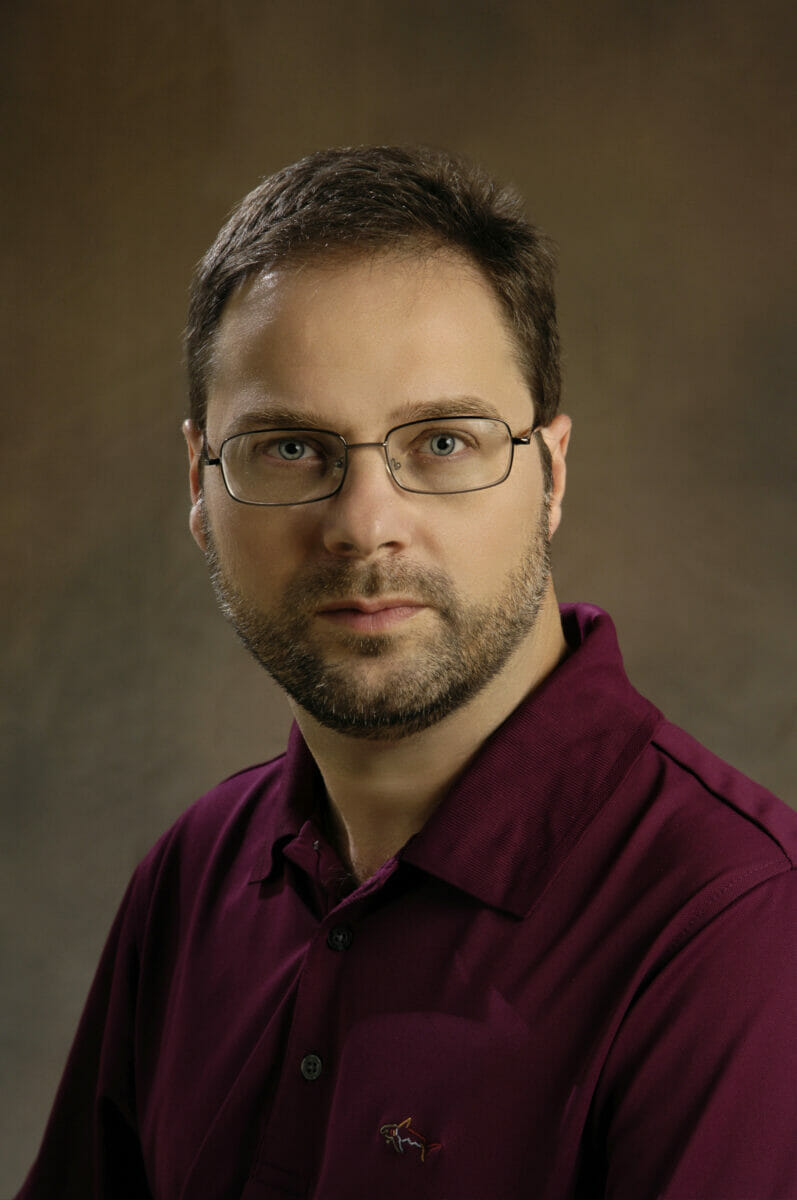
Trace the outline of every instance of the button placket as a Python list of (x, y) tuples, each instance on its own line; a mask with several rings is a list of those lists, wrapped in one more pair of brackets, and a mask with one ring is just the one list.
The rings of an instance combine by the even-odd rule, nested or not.
[(341, 903), (336, 923), (322, 923), (309, 945), (299, 980), (284, 1065), (268, 1124), (260, 1143), (255, 1168), (276, 1168), (295, 1173), (297, 1164), (289, 1158), (289, 1150), (295, 1139), (296, 1113), (301, 1111), (305, 1155), (300, 1171), (302, 1178), (310, 1178), (319, 1165), (323, 1149), (326, 1118), (334, 1084), (338, 1047), (338, 1033), (329, 1019), (334, 1008), (341, 975), (348, 967), (344, 953), (356, 941), (356, 927), (364, 906), (362, 896), (353, 901)]
[(316, 1080), (321, 1076), (323, 1069), (323, 1064), (322, 1060), (317, 1054), (309, 1053), (302, 1058), (300, 1065), (300, 1071), (305, 1080), (312, 1082)]
[(353, 931), (348, 925), (337, 925), (329, 930), (326, 941), (329, 948), (339, 952), (347, 950), (351, 946), (353, 939)]

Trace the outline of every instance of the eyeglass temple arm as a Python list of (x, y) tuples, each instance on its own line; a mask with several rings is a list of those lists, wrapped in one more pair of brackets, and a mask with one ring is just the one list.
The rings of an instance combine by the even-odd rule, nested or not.
[(203, 432), (202, 439), (202, 453), (201, 460), (204, 465), (221, 465), (221, 461), (220, 457), (211, 458), (209, 452), (206, 434)]
[(534, 424), (526, 435), (517, 436), (511, 435), (511, 441), (512, 445), (529, 445), (532, 437), (535, 433), (540, 431), (541, 426)]

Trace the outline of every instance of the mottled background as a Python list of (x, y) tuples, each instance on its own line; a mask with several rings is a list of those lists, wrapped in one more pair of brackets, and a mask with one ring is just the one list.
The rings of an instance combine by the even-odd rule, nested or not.
[(2, 468), (7, 768), (2, 804), (2, 1078), (5, 1107), (0, 1119), (0, 1195), (16, 1188), (34, 1152), (102, 941), (133, 865), (180, 810), (223, 775), (280, 750), (288, 727), (283, 704), (216, 615), (200, 557), (189, 538), (180, 420), (184, 412), (180, 340), (190, 271), (233, 203), (264, 174), (320, 146), (345, 143), (421, 140), (467, 152), (525, 192), (531, 214), (561, 245), (561, 320), (566, 350), (567, 406), (575, 421), (565, 522), (554, 551), (561, 596), (600, 602), (615, 615), (630, 675), (668, 714), (743, 769), (794, 801), (796, 647), (793, 632), (795, 484), (795, 9), (790, 0), (628, 3), (344, 0), (142, 0), (128, 4), (54, 0), (5, 0), (0, 9), (4, 242)]

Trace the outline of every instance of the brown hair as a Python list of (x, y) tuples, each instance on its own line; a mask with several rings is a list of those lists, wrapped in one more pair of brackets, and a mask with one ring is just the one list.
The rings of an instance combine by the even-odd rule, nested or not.
[(263, 180), (233, 212), (197, 268), (192, 285), (186, 339), (191, 417), (204, 429), (214, 337), (228, 298), (244, 280), (262, 271), (318, 255), (386, 249), (430, 252), (451, 247), (474, 262), (493, 288), (503, 308), (535, 406), (537, 424), (549, 424), (558, 409), (561, 385), (554, 289), (555, 258), (550, 242), (526, 219), (520, 199), (511, 189), (500, 187), (477, 166), (447, 153), (422, 147), (367, 146), (319, 151)]

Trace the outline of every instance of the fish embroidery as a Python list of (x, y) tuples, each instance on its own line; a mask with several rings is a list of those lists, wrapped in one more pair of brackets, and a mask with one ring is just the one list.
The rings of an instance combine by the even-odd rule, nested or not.
[(431, 1142), (423, 1135), (413, 1128), (411, 1124), (413, 1118), (409, 1117), (399, 1123), (388, 1123), (380, 1126), (380, 1133), (385, 1139), (387, 1145), (392, 1147), (399, 1154), (404, 1154), (408, 1148), (414, 1149), (420, 1152), (421, 1161), (425, 1163), (426, 1155), (441, 1148), (441, 1142)]

